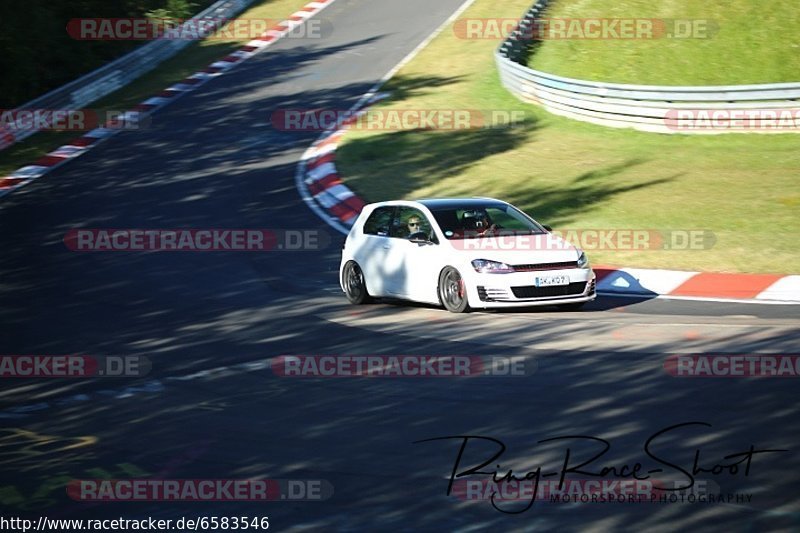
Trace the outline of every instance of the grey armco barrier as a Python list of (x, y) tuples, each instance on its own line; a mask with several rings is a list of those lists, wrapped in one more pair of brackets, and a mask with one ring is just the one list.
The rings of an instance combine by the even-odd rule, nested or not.
[[(14, 111), (27, 110), (78, 110), (128, 84), (176, 54), (194, 41), (190, 39), (179, 39), (161, 38), (138, 47), (133, 51), (100, 68), (89, 73), (63, 86), (18, 107)], [(234, 16), (246, 8), (254, 0), (219, 0), (183, 24), (187, 25), (201, 19), (226, 19)], [(13, 130), (6, 128), (0, 130), (0, 151), (32, 135), (39, 130), (32, 128)], [(214, 27), (213, 21), (208, 27)]]
[(657, 133), (726, 133), (752, 131), (771, 133), (800, 133), (800, 82), (750, 85), (716, 86), (664, 86), (636, 85), (596, 82), (558, 76), (528, 68), (526, 62), (531, 51), (534, 20), (542, 17), (549, 0), (538, 0), (526, 13), (517, 27), (501, 45), (495, 55), (496, 63), (503, 86), (521, 100), (541, 105), (551, 113), (604, 126), (628, 128)]

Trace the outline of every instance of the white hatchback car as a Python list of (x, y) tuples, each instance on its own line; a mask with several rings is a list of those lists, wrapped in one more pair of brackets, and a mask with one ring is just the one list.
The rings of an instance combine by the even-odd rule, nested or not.
[(345, 240), (340, 268), (340, 285), (351, 303), (362, 304), (374, 297), (389, 297), (440, 305), (453, 312), (463, 312), (470, 308), (497, 308), (517, 306), (555, 305), (574, 310), (595, 298), (595, 277), (585, 253), (551, 233), (549, 229), (506, 202), (489, 198), (455, 198), (381, 202), (365, 206)]

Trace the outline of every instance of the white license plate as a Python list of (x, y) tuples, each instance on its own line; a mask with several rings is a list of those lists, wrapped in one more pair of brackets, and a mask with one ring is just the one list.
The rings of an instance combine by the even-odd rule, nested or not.
[(535, 278), (535, 287), (560, 286), (567, 285), (570, 283), (569, 276), (563, 275), (558, 276), (544, 276)]

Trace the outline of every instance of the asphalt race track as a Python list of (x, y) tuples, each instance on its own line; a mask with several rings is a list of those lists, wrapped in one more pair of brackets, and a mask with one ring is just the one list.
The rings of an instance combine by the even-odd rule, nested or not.
[[(507, 530), (610, 530), (630, 528), (755, 531), (800, 528), (800, 388), (796, 379), (676, 379), (663, 370), (666, 356), (684, 353), (800, 353), (800, 306), (602, 298), (577, 314), (546, 309), (454, 315), (432, 307), (388, 302), (350, 307), (336, 285), (341, 236), (314, 215), (299, 198), (294, 182), (297, 160), (318, 134), (280, 132), (270, 127), (270, 114), (278, 109), (347, 108), (457, 9), (462, 0), (339, 0), (320, 14), (335, 30), (324, 40), (287, 39), (157, 113), (149, 130), (122, 133), (96, 149), (0, 201), (0, 343), (2, 354), (144, 355), (154, 368), (144, 379), (4, 380), (0, 405), (0, 502), (6, 514), (71, 518), (268, 516), (274, 530), (410, 531), (502, 529)], [(750, 470), (711, 476), (722, 492), (752, 494), (750, 503), (639, 503), (537, 504), (520, 515), (500, 512), (488, 501), (461, 501), (446, 492), (459, 441), (412, 442), (441, 436), (482, 435), (503, 441), (508, 449), (500, 464), (522, 475), (544, 461), (557, 465), (564, 453), (536, 442), (563, 435), (595, 436), (613, 442), (610, 450), (595, 466), (654, 464), (643, 451), (645, 440), (661, 429), (687, 422), (710, 423), (675, 430), (661, 441), (662, 456), (691, 470), (697, 449), (708, 468), (750, 448), (789, 451), (754, 455)], [(76, 228), (261, 228), (316, 231), (330, 238), (328, 247), (317, 251), (254, 253), (75, 253), (64, 246), (64, 234)], [(75, 502), (66, 496), (69, 479), (153, 477), (184, 479), (312, 479), (329, 481), (335, 492), (329, 500), (296, 502)], [(356, 355), (457, 355), (518, 357), (536, 370), (518, 377), (301, 379), (275, 376), (266, 364), (269, 357), (307, 354)], [(468, 457), (474, 466), (490, 457), (476, 447)], [(524, 501), (499, 506), (506, 510), (524, 507)], [(574, 454), (590, 452), (575, 444)]]

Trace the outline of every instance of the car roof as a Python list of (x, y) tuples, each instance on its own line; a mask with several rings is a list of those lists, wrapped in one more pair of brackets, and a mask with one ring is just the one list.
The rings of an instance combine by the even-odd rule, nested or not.
[(431, 210), (462, 208), (471, 208), (484, 207), (494, 205), (506, 205), (506, 202), (492, 198), (484, 198), (472, 197), (470, 198), (431, 198), (416, 200), (421, 204)]

